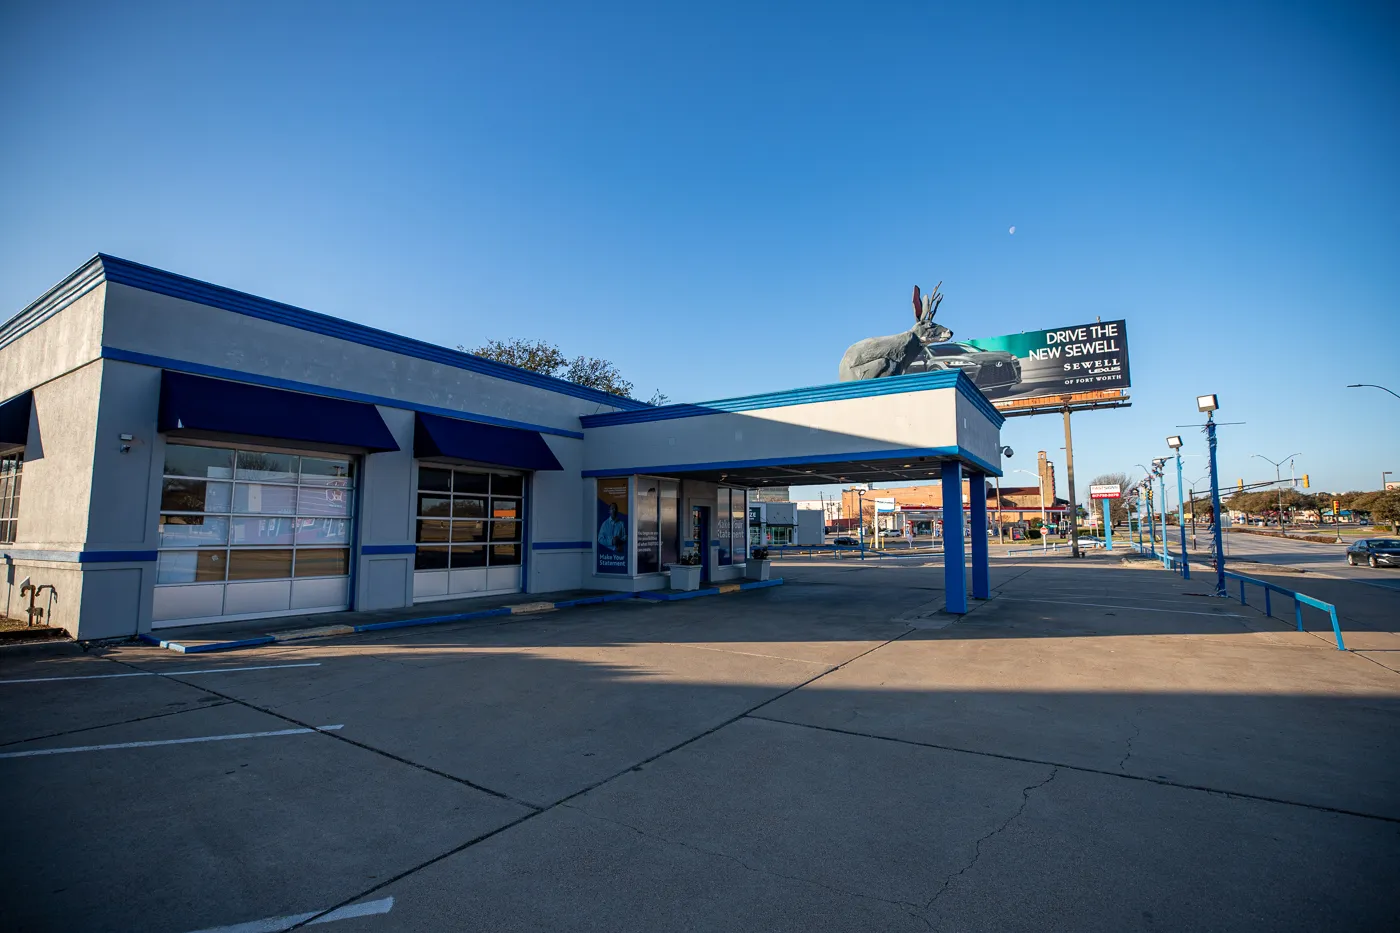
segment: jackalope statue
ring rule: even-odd
[[[948,341],[954,332],[932,321],[943,297],[940,292],[941,281],[933,294],[921,297],[918,285],[913,290],[913,304],[916,322],[913,328],[903,333],[861,340],[848,348],[841,360],[838,377],[840,381],[852,381],[900,375],[919,357],[925,345]]]

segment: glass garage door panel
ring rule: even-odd
[[[154,625],[162,626],[301,611],[344,609],[349,606],[349,573],[356,467],[351,458],[168,443],[163,472]]]
[[[522,589],[523,510],[524,475],[479,471],[426,463],[420,464],[416,504],[416,548],[414,586],[414,601],[518,592]]]

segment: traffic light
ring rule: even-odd
[[[1310,479],[1309,474],[1304,473],[1303,478],[1303,488],[1310,488]]]
[[[1243,480],[1241,477],[1238,481],[1238,491],[1243,492],[1244,486]]]

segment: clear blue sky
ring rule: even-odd
[[[1252,452],[1277,458],[1297,450],[1315,488],[1376,488],[1382,468],[1400,472],[1400,399],[1344,384],[1376,381],[1400,391],[1400,144],[1400,18],[1393,4],[1208,4],[1170,7],[967,4],[968,11],[938,11],[935,4],[477,4],[243,3],[101,4],[48,2],[0,6],[0,313],[13,313],[98,250],[450,346],[523,335],[615,361],[644,398],[657,388],[683,402],[830,382],[847,344],[906,327],[910,286],[946,282],[939,320],[965,338],[1124,317],[1130,321],[1134,408],[1075,419],[1079,480],[1166,453],[1162,437],[1195,420],[1194,396],[1218,391],[1224,411],[1222,471],[1228,480],[1273,474]],[[1018,453],[1010,468],[1032,468],[1038,447],[1061,459],[1059,418],[1010,420],[1003,437]],[[1186,430],[1188,453],[1202,452],[1202,438]]]

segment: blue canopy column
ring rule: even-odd
[[[986,475],[978,472],[969,472],[968,479],[970,504],[969,517],[971,532],[972,598],[985,600],[990,598],[989,565],[989,546],[986,501]]]
[[[945,612],[965,614],[968,608],[965,563],[962,496],[962,465],[956,461],[943,461],[941,467],[945,591]]]

